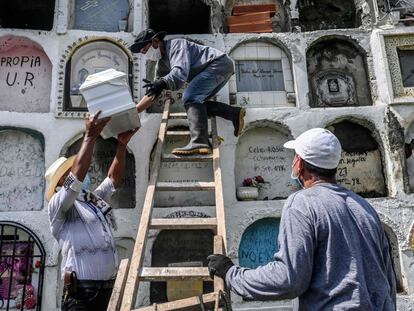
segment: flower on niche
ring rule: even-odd
[[[36,268],[40,268],[42,265],[41,261],[39,259],[37,262],[36,260],[35,267]]]
[[[252,178],[247,178],[243,180],[243,184],[241,184],[245,187],[255,187],[259,189],[259,190],[263,187],[265,183],[267,183],[262,176],[256,176]]]

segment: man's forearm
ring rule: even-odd
[[[111,180],[115,188],[117,188],[121,183],[124,173],[125,169],[126,145],[123,144],[119,142],[117,148],[115,157],[112,163],[108,173],[108,176]]]
[[[150,107],[153,103],[155,98],[152,95],[151,97],[146,95],[141,99],[141,100],[136,106],[138,113],[139,113],[145,110]]]
[[[85,136],[80,149],[77,155],[71,170],[72,173],[79,181],[83,181],[89,169],[93,154],[93,151],[96,139],[95,137],[89,137]]]

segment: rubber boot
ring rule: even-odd
[[[187,146],[180,148],[176,148],[171,152],[176,155],[210,154],[211,152],[211,148],[209,143],[208,134],[208,118],[207,114],[206,105],[202,103],[191,103],[186,105],[185,106],[188,120],[189,124],[190,136],[191,138],[189,143]]]
[[[245,108],[234,107],[221,102],[213,101],[206,101],[205,103],[207,108],[207,112],[209,116],[218,116],[227,120],[232,121],[234,128],[234,136],[236,137],[240,136],[244,126],[244,119],[246,112]]]

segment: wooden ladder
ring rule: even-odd
[[[131,260],[123,259],[121,262],[107,311],[125,311],[184,310],[189,307],[201,304],[204,311],[204,306],[214,306],[215,310],[222,310],[219,306],[222,298],[226,298],[224,290],[224,283],[222,278],[214,277],[214,292],[202,295],[146,307],[134,309],[139,283],[143,281],[199,280],[211,280],[207,267],[143,267],[148,231],[152,229],[209,229],[214,231],[214,253],[225,254],[226,246],[226,231],[219,147],[220,143],[217,136],[216,118],[211,118],[211,127],[213,146],[213,155],[198,155],[182,157],[162,153],[167,135],[183,135],[183,132],[168,131],[168,119],[187,119],[186,113],[170,113],[170,100],[165,105],[151,168],[151,172],[133,252]],[[152,217],[155,191],[215,191],[216,218],[164,218],[156,219]],[[158,182],[158,178],[161,162],[179,162],[202,162],[213,161],[214,177],[214,182]]]

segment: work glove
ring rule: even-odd
[[[208,263],[208,268],[210,276],[213,280],[214,276],[218,276],[224,279],[225,279],[227,271],[235,264],[231,261],[231,259],[221,254],[213,254],[215,255],[210,255],[207,257]]]
[[[165,88],[166,90],[168,86],[167,84],[164,80],[160,79],[158,79],[152,82],[146,79],[142,79],[145,84],[143,86],[144,89],[145,87],[146,91],[145,95],[149,96],[153,96],[158,97]]]

